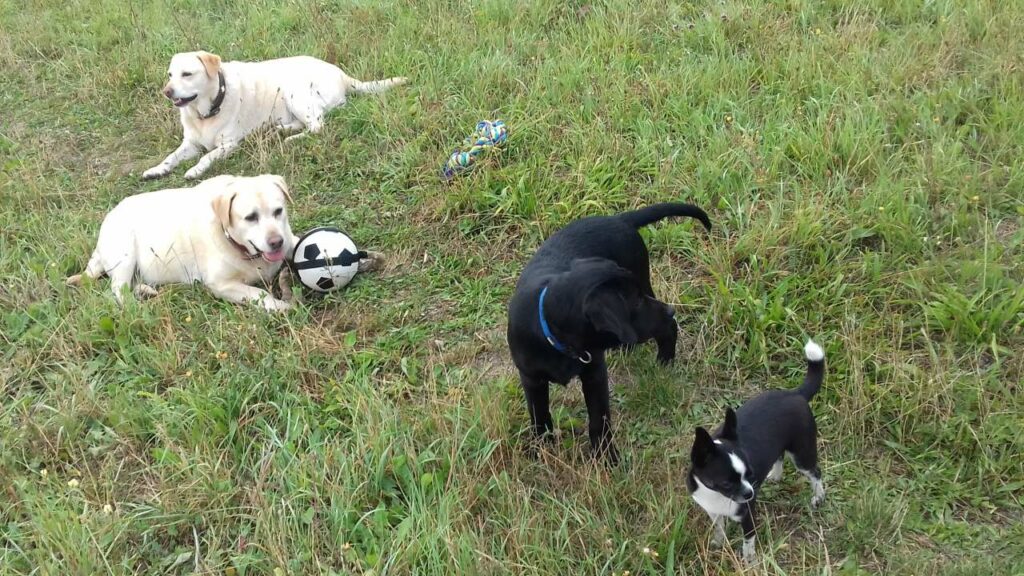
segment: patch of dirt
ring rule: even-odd
[[[1005,219],[997,223],[994,232],[997,240],[1002,243],[1008,243],[1020,230],[1020,223],[1019,219]]]
[[[506,326],[503,324],[475,335],[474,339],[470,343],[457,346],[447,351],[442,352],[440,361],[448,365],[465,366],[480,375],[481,380],[490,380],[502,376],[512,376],[516,374],[514,365],[509,354],[505,336]]]

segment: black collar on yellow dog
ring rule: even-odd
[[[223,103],[226,91],[225,77],[222,71],[218,71],[219,86],[217,95],[212,103],[210,111],[206,114],[199,113],[199,118],[203,120],[209,119],[219,114],[221,106]]]

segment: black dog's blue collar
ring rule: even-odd
[[[588,352],[584,351],[585,357],[574,352],[555,338],[546,319],[544,312],[544,301],[548,288],[546,285],[540,293],[538,303],[538,312],[539,320],[544,337],[553,348],[562,353],[570,356],[584,364],[589,364],[592,360],[592,355]]]

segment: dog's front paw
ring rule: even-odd
[[[378,270],[384,267],[385,259],[384,253],[372,251],[367,251],[367,256],[365,259],[361,259],[358,264],[358,272],[366,272]]]
[[[603,459],[606,465],[611,466],[617,466],[620,460],[619,453],[612,442],[607,442],[591,449],[592,455],[596,458]]]
[[[728,541],[725,528],[725,517],[720,515],[714,515],[712,518],[713,529],[711,543],[711,548],[721,548],[726,545]]]
[[[166,176],[170,171],[162,165],[158,165],[143,172],[142,177],[143,180],[150,180]]]
[[[825,500],[825,487],[820,477],[820,473],[804,472],[810,482],[812,490],[812,495],[811,504],[812,508],[816,508]]]
[[[609,446],[605,454],[606,461],[609,466],[617,466],[620,461],[620,457],[618,452],[614,445],[609,445]]]
[[[815,509],[819,507],[823,503],[825,499],[825,494],[823,490],[821,493],[812,496],[811,503],[811,507]]]
[[[523,452],[529,459],[537,460],[541,458],[542,453],[552,450],[556,445],[557,439],[556,434],[553,430],[543,431],[530,433],[523,445]]]
[[[752,565],[757,563],[756,542],[755,538],[744,539],[742,553],[743,561],[748,565]]]
[[[199,178],[203,174],[204,170],[197,165],[185,172],[184,178],[188,180],[193,180]]]
[[[143,301],[157,296],[159,293],[156,289],[146,284],[139,284],[134,287],[133,293],[136,299],[140,301]]]
[[[267,311],[278,312],[283,312],[288,310],[292,307],[291,303],[268,296],[263,299],[263,306]]]
[[[281,270],[278,277],[277,283],[280,299],[286,302],[292,303],[297,300],[296,295],[292,288],[292,282],[293,276],[290,267],[284,266]]]

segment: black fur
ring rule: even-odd
[[[549,384],[553,382],[565,385],[575,376],[580,377],[588,410],[591,447],[614,461],[618,458],[611,441],[608,380],[604,351],[623,345],[632,345],[653,339],[658,343],[658,359],[666,364],[674,358],[677,330],[671,307],[655,299],[650,280],[648,252],[637,228],[670,216],[688,216],[698,219],[710,230],[710,220],[700,208],[683,203],[662,203],[619,215],[590,217],[575,221],[549,238],[525,267],[509,305],[507,337],[512,358],[519,372],[533,428],[539,437],[553,432],[548,399]],[[546,286],[545,316],[556,339],[569,348],[566,354],[557,350],[544,338],[538,315],[538,297]]]

